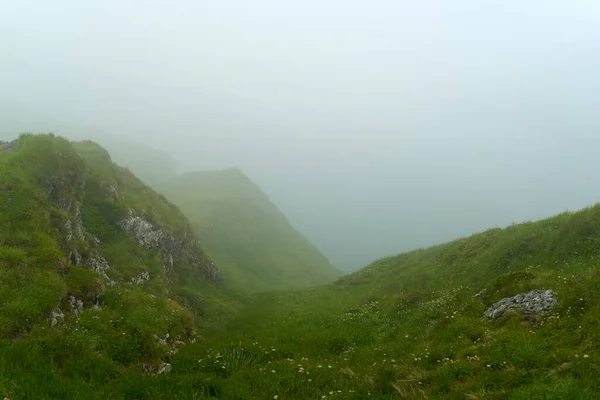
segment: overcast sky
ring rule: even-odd
[[[239,167],[262,187],[296,227],[316,243],[339,268],[354,269],[380,257],[444,241],[491,227],[540,218],[600,201],[600,2],[593,0],[497,0],[416,0],[300,0],[52,1],[0,0],[0,102],[137,140],[170,152],[185,170]]]

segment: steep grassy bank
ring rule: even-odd
[[[113,164],[107,152],[92,142],[71,143],[53,135],[21,135],[18,140],[0,144],[0,360],[0,392],[11,398],[68,398],[67,392],[86,393],[86,379],[98,379],[101,383],[119,374],[155,370],[171,358],[183,344],[203,340],[196,321],[212,315],[211,324],[219,324],[219,318],[236,306],[237,298],[224,292],[220,286],[221,272],[201,249],[189,223],[180,210],[140,181],[130,172]]]
[[[292,227],[286,218],[269,199],[264,192],[239,170],[234,168],[221,171],[198,172],[183,174],[157,186],[158,190],[180,207],[194,225],[196,231],[206,250],[222,269],[224,275],[236,290],[256,292],[263,290],[303,288],[332,282],[342,275],[313,244]]]

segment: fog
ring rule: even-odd
[[[445,241],[492,227],[545,217],[600,201],[600,5],[597,1],[375,0],[140,1],[44,1],[0,1],[0,102],[3,108],[0,130],[57,129],[50,123],[33,126],[34,115],[144,143],[173,155],[182,171],[237,166],[256,182],[296,227],[344,271],[354,270],[377,258]]]

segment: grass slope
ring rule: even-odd
[[[205,249],[223,270],[226,279],[238,290],[253,291],[272,289],[291,289],[311,286],[332,282],[343,274],[334,268],[315,246],[293,228],[284,216],[258,187],[238,169],[233,168],[221,171],[197,172],[180,175],[168,184],[159,185],[159,190],[180,207],[196,227],[196,231]]]
[[[170,357],[174,350],[183,343],[203,339],[196,332],[198,319],[204,314],[222,313],[236,303],[219,289],[216,271],[212,262],[196,244],[191,226],[177,207],[142,183],[130,172],[113,164],[107,152],[92,142],[71,143],[53,135],[21,135],[17,141],[0,144],[0,391],[10,399],[29,398],[93,398],[93,386],[103,384],[115,376],[140,375],[144,367],[155,368]],[[162,237],[153,229],[145,238],[155,238],[158,245],[141,245],[138,239],[119,224],[132,212],[162,231]],[[168,333],[170,337],[163,346],[158,340]],[[162,252],[173,257],[169,265]],[[111,398],[110,389],[99,398]],[[165,250],[162,246],[163,241],[171,247]]]
[[[367,399],[595,399],[600,395],[600,296],[600,205],[574,213],[565,213],[546,220],[491,230],[446,244],[380,260],[358,272],[342,278],[334,285],[296,292],[261,294],[222,331],[214,331],[206,344],[188,346],[176,358],[172,379],[177,382],[198,374],[211,381],[211,390],[223,399]],[[530,322],[516,313],[493,323],[482,318],[484,311],[497,300],[533,289],[552,289],[558,293],[559,303],[553,315]],[[488,294],[480,300],[473,296],[485,287]],[[210,398],[209,390],[200,392],[199,398]]]

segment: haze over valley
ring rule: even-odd
[[[93,137],[102,144],[102,136],[109,134],[169,153],[180,171],[215,170],[238,167],[262,189],[297,229],[318,246],[336,267],[351,272],[381,257],[442,242],[494,226],[541,218],[593,204],[600,196],[596,156],[600,148],[600,77],[600,9],[594,1],[558,2],[477,1],[435,2],[282,2],[267,0],[252,2],[181,1],[176,4],[131,1],[85,2],[70,1],[46,2],[26,0],[3,5],[0,20],[0,47],[4,62],[0,79],[0,128],[6,140],[22,131],[51,132]],[[136,146],[119,146],[123,153]]]
[[[26,0],[0,3],[0,369],[0,399],[223,400],[365,400],[583,400],[600,398],[600,161],[600,7],[598,1],[395,0],[257,1]]]

